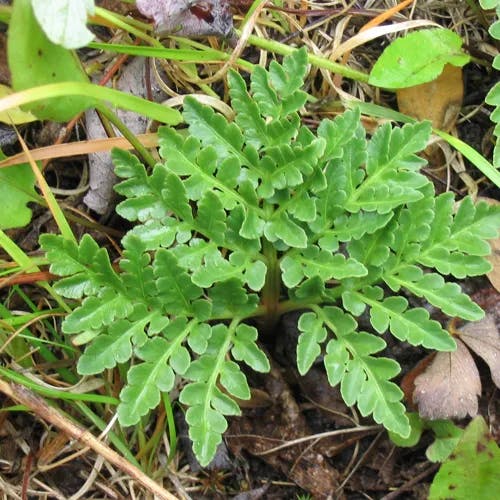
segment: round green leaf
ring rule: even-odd
[[[395,89],[413,86],[434,80],[442,71],[446,63],[461,67],[469,62],[470,57],[461,50],[462,38],[452,31],[445,29],[428,29],[412,33],[396,40],[387,47],[374,65],[369,78],[369,83],[376,86]]]
[[[17,0],[13,5],[8,34],[8,61],[12,76],[12,85],[14,90],[22,90],[45,84],[63,82],[88,82],[88,78],[74,53],[52,43],[43,32],[34,16],[29,0]],[[83,110],[91,106],[91,100],[85,96],[68,96],[42,100],[26,107],[30,110],[40,119],[50,119],[58,121],[67,121]]]

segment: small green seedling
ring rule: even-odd
[[[226,417],[241,414],[236,399],[250,399],[250,391],[241,363],[259,372],[269,371],[269,361],[258,343],[260,332],[272,332],[282,313],[300,310],[297,365],[303,375],[321,355],[331,386],[339,385],[344,400],[400,436],[409,436],[410,428],[400,389],[392,380],[401,370],[396,360],[378,355],[387,345],[380,335],[388,331],[400,341],[444,351],[456,349],[454,339],[422,308],[410,306],[403,293],[423,298],[447,314],[471,321],[482,318],[483,312],[452,280],[487,273],[491,267],[485,257],[491,250],[485,240],[496,237],[500,219],[500,209],[465,198],[456,211],[452,192],[436,196],[432,183],[419,171],[426,162],[416,155],[427,145],[431,124],[421,123],[395,128],[385,123],[368,140],[357,110],[347,112],[332,120],[325,118],[314,132],[302,124],[298,113],[309,97],[301,89],[307,69],[306,50],[299,50],[267,69],[255,67],[249,87],[238,73],[231,72],[228,80],[235,119],[231,124],[223,116],[187,97],[183,114],[188,130],[163,127],[159,132],[161,162],[149,173],[134,155],[116,149],[113,154],[117,174],[122,180],[115,189],[124,199],[116,209],[121,216],[137,224],[122,238],[123,254],[117,271],[110,263],[107,252],[86,234],[78,245],[54,234],[41,236],[41,244],[51,264],[51,272],[64,277],[55,285],[62,296],[83,301],[64,321],[61,329],[79,344],[89,343],[77,365],[81,375],[95,375],[125,362],[128,372],[118,411],[120,424],[131,427],[160,403],[160,394],[171,391],[177,378],[185,381],[178,400],[187,408],[186,416],[195,454],[204,466],[211,460],[227,426]],[[368,309],[373,331],[360,331],[356,318]]]
[[[455,448],[463,433],[462,429],[454,425],[452,421],[443,419],[431,420],[425,420],[420,417],[418,413],[409,413],[407,414],[411,428],[411,431],[408,437],[404,438],[397,434],[389,432],[389,437],[394,444],[400,447],[413,447],[417,445],[421,438],[423,431],[427,429],[431,431],[434,436],[434,440],[432,444],[427,447],[426,454],[428,460],[432,462],[442,462],[446,460]]]

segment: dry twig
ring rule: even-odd
[[[16,402],[24,405],[38,416],[63,431],[69,436],[95,451],[99,455],[103,457],[109,462],[113,464],[134,479],[150,492],[157,498],[163,500],[178,500],[175,496],[170,493],[139,469],[122,457],[108,446],[94,437],[91,433],[70,421],[55,409],[47,404],[44,400],[25,387],[19,384],[11,383],[0,380],[0,391]]]

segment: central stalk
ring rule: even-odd
[[[265,333],[271,333],[279,319],[279,303],[281,292],[281,274],[276,250],[274,246],[271,242],[264,240],[263,245],[263,251],[266,258],[267,270],[265,282],[262,292],[262,304],[265,308],[266,312],[263,319],[264,323],[263,326]]]

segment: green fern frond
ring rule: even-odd
[[[452,194],[435,195],[431,182],[419,171],[424,161],[416,154],[426,146],[430,131],[429,123],[407,125],[401,129],[385,124],[368,139],[357,111],[348,111],[332,120],[323,120],[315,131],[302,125],[299,112],[309,98],[301,88],[307,69],[306,50],[299,50],[267,69],[255,67],[248,86],[242,77],[232,71],[227,79],[236,119],[231,121],[192,98],[185,99],[184,114],[188,130],[179,131],[165,126],[158,131],[160,160],[150,172],[130,152],[112,151],[119,182],[115,189],[123,198],[116,212],[136,225],[122,239],[123,253],[117,268],[111,265],[107,252],[86,234],[78,245],[59,236],[45,235],[40,239],[53,273],[63,276],[55,285],[60,294],[79,301],[61,326],[77,345],[88,344],[76,367],[81,374],[95,375],[121,364],[128,375],[117,410],[121,425],[135,425],[161,403],[161,394],[172,391],[176,377],[186,381],[178,400],[184,405],[194,452],[203,466],[210,462],[227,427],[227,418],[241,413],[237,401],[251,396],[241,363],[258,372],[267,372],[271,366],[259,342],[257,324],[278,332],[275,321],[286,311],[300,311],[297,366],[302,375],[322,358],[330,384],[338,385],[345,401],[401,437],[411,432],[399,388],[392,380],[400,371],[397,361],[379,356],[387,343],[379,336],[389,331],[397,340],[441,351],[454,350],[454,339],[421,307],[411,307],[400,291],[421,297],[447,314],[470,320],[479,319],[483,311],[450,279],[486,273],[490,239],[496,237],[500,221],[499,209],[464,199],[456,210]],[[356,318],[367,311],[373,331],[359,331]]]

